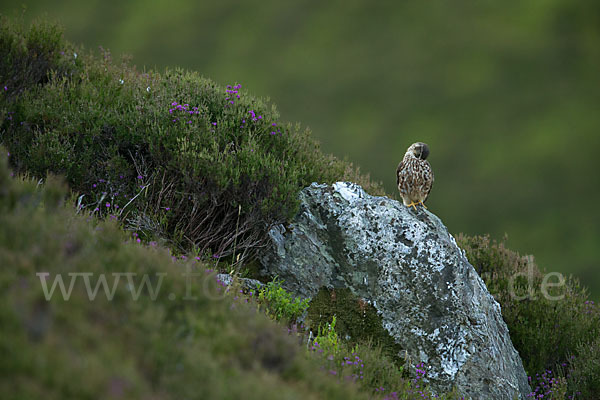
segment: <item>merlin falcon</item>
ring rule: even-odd
[[[418,142],[411,145],[407,150],[402,160],[397,167],[397,183],[399,191],[405,206],[412,207],[416,210],[416,205],[419,204],[426,208],[424,202],[427,198],[432,187],[434,176],[432,169],[429,163],[426,159],[429,154],[429,146],[423,142]]]

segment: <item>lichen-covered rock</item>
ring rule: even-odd
[[[438,217],[420,207],[416,211],[388,198],[369,196],[355,183],[338,182],[331,186],[314,184],[302,191],[300,211],[289,226],[275,226],[270,232],[271,244],[260,256],[265,273],[281,278],[286,289],[304,298],[313,298],[321,288],[344,288],[371,304],[380,316],[383,326],[405,353],[405,359],[413,365],[423,361],[428,368],[427,376],[433,389],[442,393],[456,387],[463,395],[476,399],[505,399],[524,398],[530,390],[520,357],[513,346],[499,306]]]

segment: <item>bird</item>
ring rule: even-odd
[[[398,188],[404,204],[407,207],[412,207],[417,210],[416,205],[420,204],[425,208],[424,202],[427,198],[432,187],[434,176],[431,166],[426,159],[430,153],[429,146],[422,142],[416,142],[409,146],[402,160],[399,164],[396,172]]]

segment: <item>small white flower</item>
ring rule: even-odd
[[[120,79],[119,82],[122,86],[124,84],[124,80],[122,79]]]
[[[73,54],[75,59],[76,59],[78,55],[76,55],[78,54],[74,52]]]
[[[150,87],[148,86],[146,90],[148,92],[150,92]]]

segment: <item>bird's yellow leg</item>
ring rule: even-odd
[[[415,210],[415,211],[417,210],[416,205],[416,203],[412,202],[409,204],[405,206],[409,208],[412,206]]]
[[[419,204],[421,204],[426,210],[427,208],[423,202],[424,201],[420,201]]]

